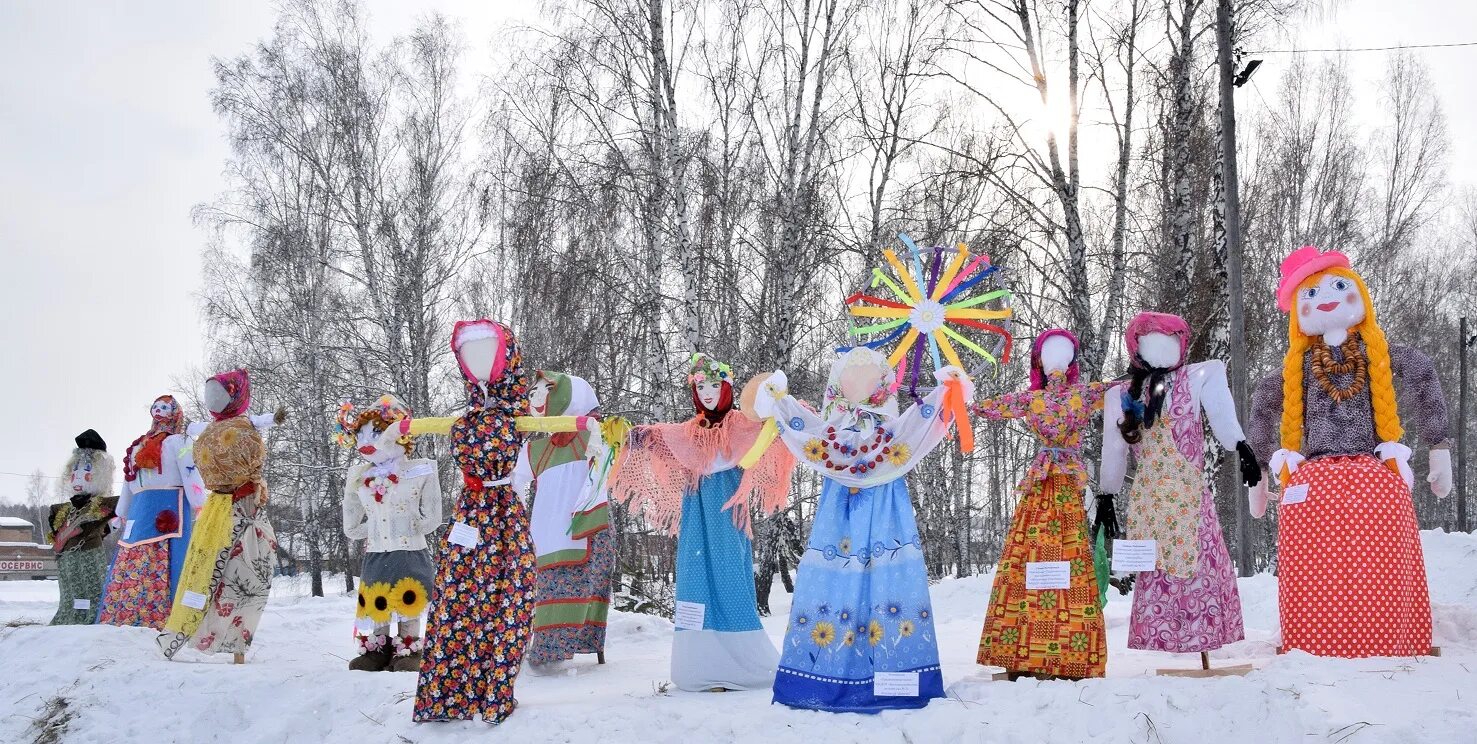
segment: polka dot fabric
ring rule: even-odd
[[[1429,654],[1432,631],[1431,612],[1422,551],[1410,492],[1399,476],[1370,455],[1323,457],[1304,463],[1294,475],[1290,484],[1310,486],[1306,502],[1280,505],[1279,560],[1279,602],[1284,651],[1295,649],[1322,656],[1353,658],[1377,656],[1409,656]]]

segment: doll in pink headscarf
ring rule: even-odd
[[[1204,477],[1206,443],[1202,423],[1202,413],[1222,447],[1240,453],[1243,479],[1254,484],[1261,475],[1239,424],[1223,361],[1215,360],[1191,364],[1186,361],[1191,329],[1181,316],[1145,311],[1132,318],[1125,331],[1130,380],[1108,391],[1104,413],[1098,525],[1109,539],[1119,537],[1112,499],[1123,485],[1130,452],[1136,462],[1136,475],[1129,495],[1127,539],[1153,541],[1157,556],[1156,569],[1137,573],[1128,647],[1177,653],[1210,651],[1245,637],[1235,571],[1223,539],[1212,493]]]
[[[1106,669],[1106,642],[1093,553],[1082,499],[1088,478],[1080,454],[1082,436],[1091,425],[1093,412],[1102,405],[1104,382],[1079,382],[1077,337],[1065,329],[1050,329],[1037,336],[1031,352],[1030,388],[984,400],[973,408],[977,416],[995,420],[1020,419],[1036,434],[1042,445],[1024,479],[1016,486],[1019,500],[995,578],[977,659],[980,664],[1004,667],[1012,678],[1026,675],[1051,678],[1102,677]],[[1059,580],[1042,582],[1028,577],[1054,571]]]

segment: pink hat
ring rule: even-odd
[[[1331,268],[1351,268],[1347,255],[1337,251],[1321,251],[1316,246],[1307,245],[1299,248],[1291,253],[1281,264],[1281,277],[1277,290],[1278,307],[1283,313],[1290,312],[1294,293],[1299,284],[1311,276]]]
[[[1152,333],[1160,333],[1177,337],[1179,343],[1181,364],[1186,360],[1190,336],[1190,329],[1185,319],[1177,315],[1156,312],[1144,311],[1133,317],[1129,322],[1125,330],[1125,339],[1129,355],[1130,364],[1139,366],[1138,350],[1140,337]]]

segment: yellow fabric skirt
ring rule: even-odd
[[[199,608],[188,607],[183,603],[189,592],[210,597],[215,566],[222,552],[230,549],[233,528],[232,495],[212,492],[208,497],[205,505],[196,520],[170,613],[165,626],[165,631],[191,635],[201,622],[205,612],[205,603]]]

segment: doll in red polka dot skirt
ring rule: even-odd
[[[1283,649],[1334,657],[1409,656],[1430,653],[1432,629],[1430,603],[1412,495],[1414,475],[1409,461],[1413,450],[1401,442],[1406,426],[1429,450],[1429,486],[1438,499],[1450,492],[1452,480],[1446,403],[1431,358],[1414,348],[1388,343],[1378,323],[1368,289],[1343,253],[1304,246],[1283,260],[1277,300],[1280,310],[1289,314],[1289,346],[1282,369],[1261,380],[1254,393],[1250,442],[1259,460],[1281,483],[1278,548],[1279,599]],[[1264,515],[1268,498],[1266,478],[1249,492],[1253,516]],[[1407,407],[1397,407],[1397,390]]]

